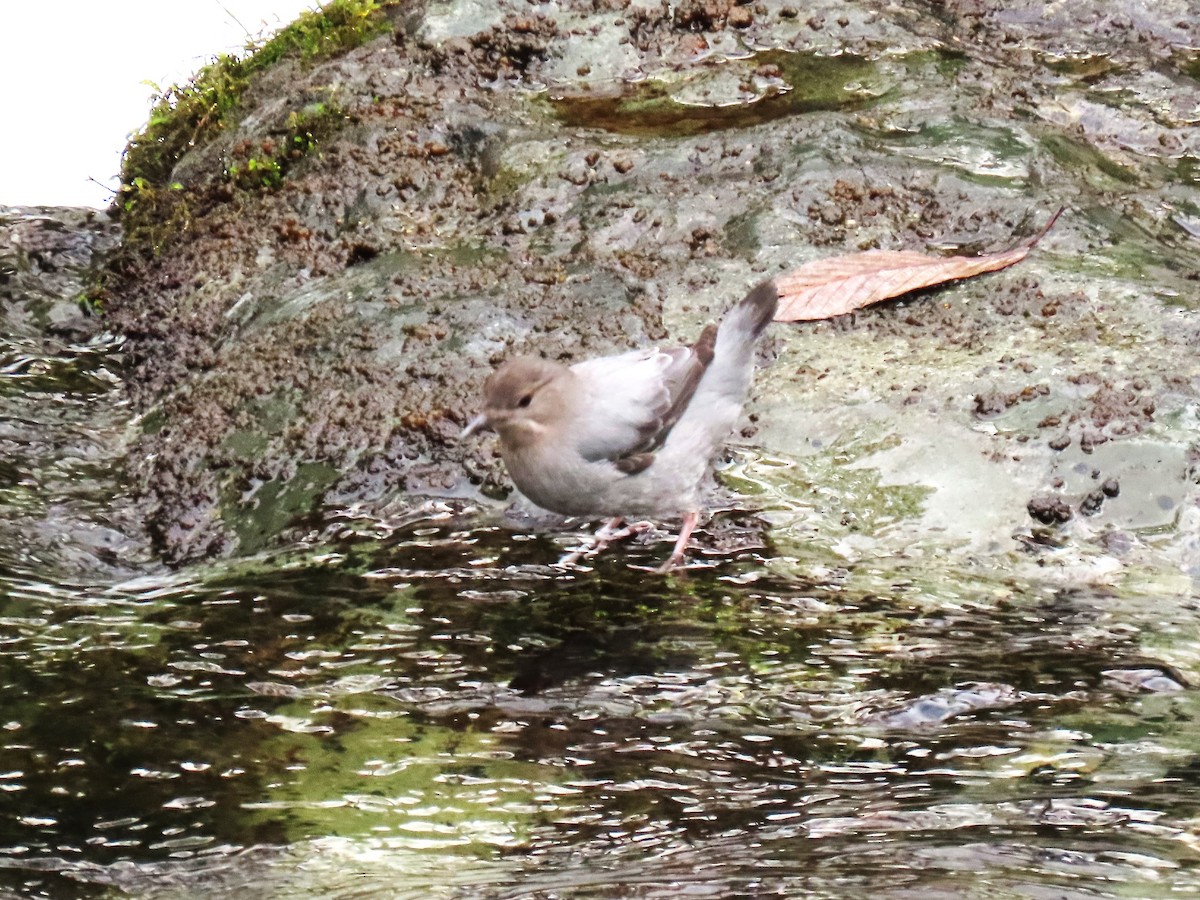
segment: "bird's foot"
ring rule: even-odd
[[[685,568],[686,558],[685,552],[693,532],[699,520],[699,512],[689,512],[684,516],[680,532],[669,558],[660,566],[652,571],[658,574],[665,574],[681,568]]]
[[[653,523],[646,521],[628,523],[622,527],[623,519],[618,517],[607,520],[597,532],[580,547],[563,556],[558,562],[557,566],[568,567],[576,566],[585,558],[589,559],[599,554],[613,541],[623,539],[654,528]]]
[[[576,568],[585,555],[587,548],[585,547],[570,552],[562,556],[554,564],[555,568]]]
[[[654,523],[649,521],[636,521],[638,522],[627,523],[624,527],[611,531],[604,536],[608,542],[624,539],[648,532],[653,531],[656,527]],[[597,533],[597,537],[609,527],[607,524]]]
[[[662,564],[653,570],[656,574],[666,574],[678,569],[686,568],[686,556],[682,553],[672,553],[670,557]]]
[[[560,567],[576,567],[582,560],[592,558],[601,552],[609,543],[654,530],[656,525],[648,520],[623,524],[622,518],[614,518],[609,520],[586,542],[580,547],[563,556],[556,565]],[[699,519],[699,512],[690,512],[684,516],[680,532],[670,556],[663,564],[656,568],[636,566],[632,568],[663,574],[687,567],[685,551]],[[703,568],[708,566],[699,565],[690,567]]]

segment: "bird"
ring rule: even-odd
[[[778,308],[778,290],[770,279],[757,285],[724,315],[719,325],[707,324],[693,344],[669,348],[649,347],[566,365],[534,356],[517,356],[502,363],[485,381],[483,410],[461,432],[462,439],[489,427],[498,434],[501,458],[516,488],[539,508],[570,517],[609,520],[596,536],[595,550],[635,529],[619,530],[621,523],[636,517],[683,521],[671,555],[658,571],[669,571],[683,564],[688,543],[699,520],[703,489],[715,458],[739,420],[753,376],[756,343]]]

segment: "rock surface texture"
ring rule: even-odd
[[[1036,230],[1059,205],[1068,210],[1031,259],[1011,270],[831,322],[774,327],[747,434],[757,453],[737,455],[730,483],[761,498],[780,553],[805,554],[814,546],[851,560],[876,553],[959,551],[998,559],[1071,541],[1090,562],[1151,555],[1191,578],[1200,564],[1195,544],[1200,324],[1200,8],[1193,2],[788,3],[433,0],[383,7],[384,33],[334,58],[305,62],[285,58],[256,76],[225,127],[184,153],[169,175],[179,202],[156,250],[129,246],[106,286],[110,327],[127,335],[131,391],[143,418],[129,470],[157,547],[172,562],[248,550],[345,509],[384,517],[426,496],[500,496],[507,484],[491,442],[457,442],[489,369],[508,354],[540,352],[565,362],[674,336],[687,340],[758,281],[817,257],[876,248],[968,253],[1004,248]],[[337,112],[335,126],[287,157],[287,171],[260,187],[237,177],[254,157],[295,136],[297,116],[316,107]]]

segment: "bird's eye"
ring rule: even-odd
[[[531,403],[533,398],[532,394],[526,394],[520,398],[517,405],[521,408],[525,408],[529,407]]]

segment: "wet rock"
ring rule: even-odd
[[[1186,687],[1180,681],[1159,669],[1151,668],[1132,668],[1130,669],[1114,669],[1106,670],[1101,673],[1106,687],[1124,692],[1141,692],[1155,693],[1183,691]]]
[[[971,683],[913,699],[899,709],[876,713],[864,721],[867,726],[891,730],[922,730],[940,726],[954,718],[974,712],[993,709],[1003,709],[1014,705],[1022,699],[1020,693],[1010,685],[986,683]]]
[[[733,28],[742,29],[748,28],[754,22],[754,17],[753,12],[748,8],[741,5],[730,10],[727,16],[728,25]]]
[[[1070,505],[1061,497],[1054,495],[1039,495],[1030,499],[1027,506],[1029,515],[1037,521],[1047,525],[1062,524],[1072,519],[1072,511]]]
[[[1104,533],[1101,537],[1101,543],[1106,551],[1117,557],[1122,557],[1129,553],[1135,544],[1135,539],[1130,533],[1118,530],[1112,530]]]
[[[734,0],[683,0],[675,9],[675,21],[681,27],[707,31],[718,30],[724,27],[732,11],[740,12],[740,8],[734,6]]]
[[[989,417],[998,415],[1006,411],[1016,399],[994,391],[986,393],[977,394],[974,401],[975,414],[982,417]]]
[[[1080,513],[1086,516],[1092,516],[1097,514],[1101,511],[1106,495],[1104,491],[1098,489],[1089,492],[1084,498],[1080,505]]]
[[[93,287],[92,273],[119,244],[121,236],[119,225],[95,210],[39,207],[0,207],[0,318],[8,334],[41,335],[45,330],[76,340],[90,336],[99,330],[100,322],[81,302],[84,292]]]
[[[109,326],[129,335],[130,397],[146,421],[127,473],[170,560],[243,550],[288,523],[354,503],[383,506],[422,493],[502,496],[508,485],[491,445],[453,439],[474,408],[485,372],[508,353],[540,352],[565,361],[675,336],[687,340],[753,283],[811,257],[877,248],[974,253],[1006,246],[1037,228],[1028,211],[1073,206],[1032,259],[1011,271],[864,311],[845,321],[774,330],[769,350],[799,357],[799,364],[763,374],[757,444],[784,457],[809,450],[886,465],[882,445],[895,440],[893,480],[914,497],[856,519],[946,535],[983,547],[1006,548],[1026,514],[1063,522],[1061,507],[1027,502],[1054,464],[1038,424],[1053,428],[1063,456],[1172,427],[1200,386],[1180,374],[1200,334],[1194,313],[1180,306],[1165,317],[1159,296],[1187,297],[1195,255],[1158,235],[1179,233],[1163,198],[1192,190],[1171,166],[1195,145],[1195,128],[1166,79],[1141,78],[1190,38],[1167,13],[1121,22],[1101,3],[1085,3],[1077,17],[952,6],[945,14],[818,0],[802,10],[708,0],[671,5],[561,2],[550,16],[524,2],[501,0],[481,16],[475,3],[453,2],[395,11],[390,32],[337,58],[267,70],[250,88],[236,122],[186,152],[168,176],[179,183],[157,253],[126,252],[113,273]],[[336,94],[338,111],[316,145],[266,190],[228,179],[228,168],[277,143],[291,117]],[[1082,76],[1063,66],[1077,55],[1081,20],[1098,29],[1086,48],[1109,63]],[[821,533],[838,535],[841,511],[868,503],[857,485],[843,484]],[[938,64],[945,45],[1001,48]],[[958,484],[986,484],[987,504],[960,502]],[[1098,257],[1099,269],[1083,273],[1055,260]],[[899,383],[912,389],[879,400],[876,386]],[[1110,214],[1115,190],[1128,200],[1119,217]],[[823,378],[791,378],[804,365]],[[1108,96],[1134,97],[1116,112]]]

